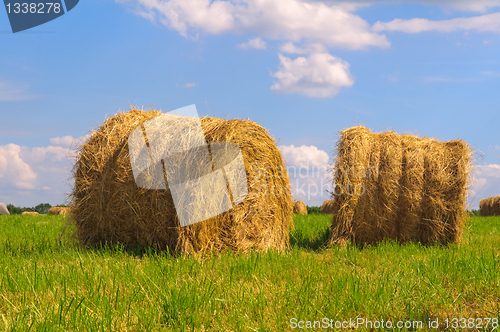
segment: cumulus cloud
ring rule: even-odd
[[[432,21],[420,18],[416,18],[408,20],[396,19],[390,22],[376,22],[373,27],[373,31],[399,31],[409,33],[417,33],[427,31],[450,32],[460,30],[475,30],[483,32],[493,32],[500,33],[500,13],[493,13],[480,16],[465,18],[457,18],[448,20],[436,21]]]
[[[257,37],[247,41],[249,42],[239,44],[238,47],[244,49],[266,49],[267,47],[266,43],[259,37]]]
[[[293,0],[167,0],[115,0],[118,2],[131,7],[136,14],[156,23],[160,23],[178,32],[185,37],[192,35],[196,36],[200,33],[212,34],[235,33],[253,34],[258,36],[237,46],[246,49],[266,49],[267,45],[262,38],[284,42],[281,47],[282,53],[295,54],[312,54],[308,59],[299,58],[293,61],[280,55],[281,69],[272,75],[280,80],[272,86],[273,90],[288,93],[299,93],[314,97],[328,97],[336,95],[340,87],[353,85],[353,81],[349,73],[347,63],[328,54],[330,48],[342,48],[352,50],[366,49],[370,47],[389,47],[390,43],[384,35],[373,31],[369,24],[353,12],[360,4],[353,5],[346,2],[328,3],[323,1]],[[311,71],[315,74],[309,74],[303,70]]]
[[[188,36],[189,31],[213,34],[240,32],[250,32],[269,39],[297,42],[318,42],[330,47],[339,47],[349,49],[365,49],[370,46],[386,47],[391,46],[386,37],[372,31],[368,23],[360,17],[349,11],[355,7],[343,5],[329,5],[323,2],[309,2],[302,0],[262,0],[258,1],[244,0],[215,1],[207,0],[116,0],[120,3],[132,5],[136,13],[148,18],[154,17],[158,21],[168,27],[177,31],[184,36]]]
[[[28,85],[22,85],[22,86],[11,83],[0,81],[0,102],[5,101],[16,101],[32,99],[33,97],[28,91]]]
[[[52,180],[62,174],[69,174],[70,164],[69,158],[70,154],[69,148],[58,146],[37,147],[31,148],[14,144],[9,144],[4,146],[0,146],[0,187],[15,189],[33,189],[38,190],[50,185]]]
[[[349,70],[349,64],[341,59],[333,56],[327,53],[315,53],[306,57],[299,57],[293,60],[280,54],[279,55],[280,63],[279,70],[271,75],[279,80],[270,89],[285,93],[299,93],[311,97],[328,97],[335,96],[339,91],[341,87],[348,87],[353,85],[354,81]]]
[[[312,145],[310,146],[303,145],[299,147],[295,147],[293,144],[289,146],[280,146],[279,148],[281,152],[287,163],[296,167],[304,167],[308,168],[315,167],[323,167],[328,164],[329,158],[328,154],[324,151],[319,149],[315,146]]]
[[[51,145],[55,146],[59,146],[69,148],[75,145],[78,139],[72,136],[67,135],[69,136],[51,138],[49,141]]]
[[[486,10],[500,6],[500,0],[473,0],[475,1],[467,0],[350,0],[346,2],[335,0],[325,0],[327,1],[320,0],[323,2],[341,5],[347,5],[354,9],[360,6],[364,6],[388,3],[419,3],[425,5],[438,6],[446,10],[470,11],[479,12],[485,12]],[[315,2],[317,0],[310,0]]]
[[[469,203],[472,209],[479,209],[479,201],[484,198],[500,195],[500,165],[496,164],[486,164],[488,165],[477,166],[474,173],[475,181],[472,186],[470,194]]]
[[[325,200],[330,198],[328,191],[331,191],[331,168],[329,162],[329,157],[327,153],[313,145],[309,146],[303,145],[298,147],[291,145],[289,146],[280,146],[279,148],[285,160],[288,173],[292,186],[292,195],[297,200],[302,200],[311,206],[319,206]]]
[[[321,53],[328,53],[328,52],[325,46],[319,43],[314,43],[308,44],[304,47],[297,47],[294,43],[290,42],[288,42],[280,46],[280,50],[285,53],[292,54],[300,54]]]
[[[74,161],[75,149],[79,143],[89,138],[90,134],[77,138],[69,136],[51,138],[49,146],[31,148],[14,144],[8,144],[0,147],[0,186],[2,192],[0,197],[4,202],[25,206],[33,206],[41,202],[55,204],[63,203],[66,199],[66,194],[71,190],[68,186]]]
[[[20,146],[13,144],[8,144],[4,146],[0,146],[0,187],[5,188],[15,187],[21,189],[34,189],[37,176],[30,166],[20,157],[21,150]]]
[[[192,88],[196,86],[197,84],[193,82],[189,82],[191,83],[187,83],[183,86],[186,88]]]

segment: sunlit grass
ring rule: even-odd
[[[162,330],[239,331],[273,331],[292,330],[289,320],[315,321],[323,319],[344,320],[360,318],[376,320],[439,320],[443,331],[445,318],[499,318],[500,311],[500,217],[475,217],[466,224],[462,244],[445,247],[422,247],[417,244],[401,245],[393,242],[362,248],[352,246],[327,248],[323,245],[328,236],[330,215],[295,216],[295,229],[291,234],[291,249],[283,254],[274,252],[241,254],[225,253],[202,259],[151,252],[140,255],[125,251],[119,247],[88,250],[81,249],[60,234],[65,224],[65,218],[58,216],[0,216],[0,330],[33,331],[158,331]]]

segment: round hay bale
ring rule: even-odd
[[[500,214],[500,196],[495,196],[497,197],[491,197],[480,200],[480,216],[499,216]]]
[[[24,211],[23,213],[22,211],[22,215],[30,215],[37,216],[40,214],[37,212]]]
[[[4,215],[10,215],[10,213],[5,204],[4,203],[0,203],[0,215],[6,214]]]
[[[290,192],[290,183],[283,159],[275,141],[263,127],[249,120],[226,120],[207,117],[200,119],[206,142],[228,142],[236,144],[241,150],[246,172],[248,193],[244,200],[229,210],[212,218],[181,228],[170,189],[145,189],[136,185],[129,154],[128,138],[132,131],[151,119],[162,114],[158,111],[145,111],[134,109],[127,112],[121,112],[108,119],[80,146],[73,171],[75,184],[71,194],[72,219],[76,225],[76,236],[82,246],[97,246],[104,243],[120,243],[129,248],[151,247],[172,252],[195,253],[228,249],[245,252],[253,248],[260,251],[271,249],[281,250],[289,247],[289,229],[292,222],[293,201]]]
[[[332,214],[334,209],[333,204],[334,206],[334,201],[332,200],[325,200],[322,204],[320,211],[321,214]]]
[[[491,197],[489,198],[481,199],[480,202],[480,216],[489,216],[491,215],[490,211],[491,209],[490,205]]]
[[[47,213],[47,214],[52,215],[68,215],[71,213],[71,209],[68,207],[52,207]]]
[[[491,212],[493,216],[500,216],[500,196],[496,196],[491,199]]]
[[[308,214],[306,205],[305,204],[303,201],[296,201],[294,205],[293,212],[293,213],[298,214],[306,215]]]

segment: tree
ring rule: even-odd
[[[41,214],[44,214],[48,212],[48,211],[52,206],[48,203],[40,203],[33,209],[37,212]]]
[[[19,207],[17,207],[12,204],[8,204],[7,206],[7,210],[8,209],[10,214],[21,214],[23,212],[21,208]]]

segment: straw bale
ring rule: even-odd
[[[487,205],[488,198],[484,198],[486,199],[481,199],[479,205],[479,212],[480,216],[488,216],[488,203]]]
[[[22,211],[22,215],[31,215],[36,216],[40,214],[37,212],[24,211],[23,213]]]
[[[400,242],[417,241],[425,244],[459,242],[466,213],[466,195],[468,186],[471,157],[471,151],[466,142],[459,140],[443,142],[428,138],[420,138],[409,135],[399,135],[394,132],[372,133],[365,127],[357,126],[342,131],[337,146],[337,154],[335,172],[334,213],[330,243],[345,243],[348,239],[355,243],[372,244],[387,239],[396,239]]]
[[[480,215],[483,216],[499,216],[500,214],[500,196],[495,196],[497,197],[491,197],[480,200]]]
[[[163,190],[151,190],[138,187],[135,182],[129,155],[128,138],[132,131],[154,117],[161,115],[158,111],[144,111],[132,109],[127,112],[119,113],[105,121],[79,149],[73,173],[75,182],[72,194],[72,218],[76,225],[76,236],[82,246],[93,246],[105,243],[121,243],[129,248],[148,247],[184,253],[200,253],[227,249],[245,252],[253,248],[260,251],[271,249],[281,250],[289,247],[289,229],[292,223],[293,202],[290,192],[290,184],[283,160],[274,140],[264,128],[249,120],[226,120],[207,117],[200,119],[204,134],[207,142],[230,142],[239,146],[244,160],[248,189],[248,194],[243,201],[230,210],[210,219],[181,228],[169,187]]]
[[[492,198],[492,215],[495,216],[500,216],[500,196],[499,196]]]
[[[52,215],[68,215],[71,213],[71,209],[68,207],[51,207],[47,213],[47,214]]]
[[[321,214],[332,214],[333,212],[333,205],[334,201],[332,200],[325,200],[322,204],[320,211]]]
[[[303,201],[296,201],[294,205],[293,212],[293,213],[298,214],[306,215],[308,214],[306,205],[305,204]]]
[[[10,215],[10,213],[8,209],[4,203],[0,203],[0,215],[6,214],[4,215]]]
[[[401,135],[402,147],[402,171],[400,181],[400,193],[398,203],[398,208],[399,212],[397,218],[406,221],[398,223],[399,227],[399,237],[402,242],[415,240],[418,236],[420,227],[421,205],[423,192],[424,176],[424,154],[421,153],[426,143],[426,139],[420,139],[414,136],[408,135]]]
[[[364,193],[364,173],[366,166],[370,164],[370,142],[369,138],[371,134],[368,129],[358,126],[342,132],[342,137],[337,146],[337,155],[334,181],[335,185],[333,193],[334,197],[334,208],[331,237],[332,241],[342,243],[355,234],[354,227],[358,228],[363,221],[361,217],[366,204],[362,204],[358,211],[358,200]],[[365,226],[371,227],[370,223]],[[360,224],[355,222],[360,220]]]

